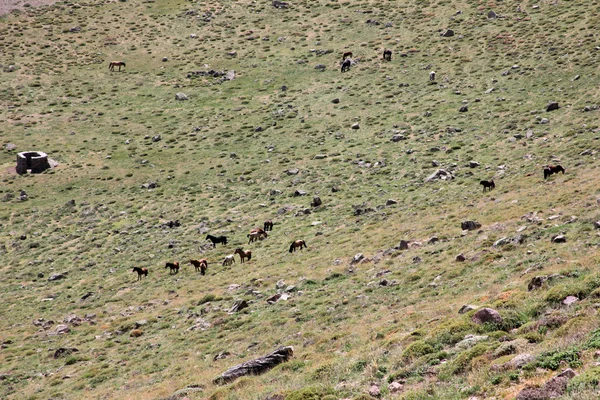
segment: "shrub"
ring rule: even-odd
[[[589,340],[588,338],[588,340],[585,345],[585,348],[590,349],[600,349],[600,328],[595,330],[591,333]]]
[[[572,368],[576,368],[582,365],[580,358],[579,349],[576,347],[572,347],[563,351],[559,350],[551,351],[543,353],[539,356],[536,364],[537,366],[545,369],[556,370],[559,368],[562,361],[566,362]]]
[[[337,399],[337,397],[329,397],[331,396],[335,396],[336,392],[332,389],[327,387],[310,387],[290,392],[285,396],[285,400],[323,400],[327,398]]]
[[[600,367],[593,367],[576,376],[570,380],[567,389],[569,394],[580,391],[590,389],[596,389],[600,383]]]
[[[454,359],[450,361],[441,368],[439,376],[441,380],[448,379],[453,375],[469,371],[471,366],[471,360],[482,355],[488,351],[489,345],[484,343],[480,343],[472,348],[461,353]]]
[[[407,359],[421,357],[421,356],[435,352],[436,350],[432,345],[422,340],[417,340],[406,347],[403,352],[402,356]]]

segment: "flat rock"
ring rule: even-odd
[[[567,296],[562,302],[562,304],[569,306],[579,301],[579,300],[577,297],[573,296]]]
[[[552,237],[551,242],[556,243],[565,243],[567,240],[565,236],[563,235],[557,235]]]
[[[175,94],[175,100],[182,101],[189,100],[189,97],[185,94],[180,92]]]
[[[464,305],[459,309],[458,313],[461,314],[463,314],[473,310],[475,310],[480,307],[475,305]]]

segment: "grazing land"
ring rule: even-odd
[[[148,0],[67,0],[40,7],[41,2],[8,2],[0,17],[0,299],[0,399],[369,399],[537,399],[552,387],[566,400],[598,397],[600,333],[600,260],[599,122],[600,9],[598,2],[439,0],[373,1],[308,0],[300,2]],[[221,384],[212,381],[229,368],[266,355],[283,346],[293,346],[293,357],[264,373]],[[17,152],[42,151],[59,164],[41,174],[16,174]],[[250,230],[270,219],[275,223],[267,238],[248,243]],[[250,260],[221,265],[238,247],[253,252]],[[556,384],[543,384],[568,367],[577,374]],[[544,177],[543,167],[561,164],[566,172]],[[206,276],[188,262],[194,259],[208,259]],[[342,53],[352,52],[350,70],[340,73]],[[227,244],[206,241],[207,234],[227,237]],[[480,181],[493,179],[496,187],[483,193]],[[308,247],[290,251],[291,242],[302,239]],[[392,61],[383,61],[383,50],[392,49]],[[108,71],[112,61],[124,62],[126,66]],[[148,268],[147,276],[134,272],[133,267]],[[178,271],[164,266],[179,261]]]

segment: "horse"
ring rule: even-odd
[[[216,246],[216,243],[222,243],[226,245],[227,244],[227,240],[226,236],[218,236],[216,237],[212,235],[207,235],[206,239],[204,240],[210,240],[213,244],[213,248],[217,247]]]
[[[246,251],[245,251],[241,248],[237,248],[234,253],[239,255],[241,260],[241,263],[245,263],[244,262],[247,257],[250,262],[251,258],[252,254],[250,250]]]
[[[554,174],[558,174],[560,172],[565,173],[565,169],[560,165],[546,165],[548,166],[544,166],[543,173],[544,171],[544,179],[547,179],[550,175]]]
[[[119,61],[112,61],[114,62],[110,62],[109,66],[109,70],[114,72],[114,68],[117,67],[119,67],[119,71],[118,69],[119,73],[121,69],[121,66],[126,67],[126,66],[125,62]]]
[[[201,275],[205,275],[205,273],[208,267],[208,263],[206,259],[203,259],[199,260],[190,260],[190,262],[195,268],[196,272],[200,271]]]
[[[345,59],[349,57],[350,59],[353,55],[353,53],[351,52],[344,52],[342,57],[342,61],[346,60]]]
[[[436,73],[435,71],[431,71],[429,74],[429,80],[431,81],[435,81]]]
[[[301,251],[302,247],[307,248],[306,244],[304,240],[297,240],[293,242],[292,242],[290,246],[289,252],[291,253],[296,250],[299,246]]]
[[[273,227],[273,223],[272,220],[268,220],[264,222],[263,230],[266,232],[267,231],[272,231]]]
[[[490,191],[495,188],[495,184],[493,180],[488,180],[490,181],[485,180],[481,180],[483,181],[480,181],[480,185],[484,186],[483,187],[483,192],[485,193],[487,187],[488,191]]]
[[[222,264],[224,266],[229,266],[236,262],[233,254],[226,256]]]
[[[259,239],[267,238],[268,236],[266,232],[263,229],[259,228],[253,228],[247,236],[249,239],[248,245],[249,244]]]
[[[343,61],[341,67],[341,71],[342,73],[349,70],[351,65],[351,59],[347,59]]]
[[[147,268],[133,267],[132,272],[137,272],[138,276],[138,281],[141,280],[142,276],[147,277],[148,273],[148,269]]]
[[[392,53],[392,51],[388,49],[385,49],[383,53],[383,60],[387,61],[391,61]]]
[[[167,262],[165,266],[165,269],[168,268],[170,269],[169,273],[170,275],[174,273],[175,274],[177,274],[179,270],[179,262],[175,262],[171,263],[172,262]]]

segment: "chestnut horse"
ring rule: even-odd
[[[171,263],[172,262],[167,262],[165,266],[165,269],[168,268],[170,269],[169,273],[170,275],[174,273],[175,274],[177,274],[179,270],[179,262],[175,262]]]
[[[495,184],[493,180],[488,180],[490,181],[485,180],[481,180],[483,181],[480,181],[480,185],[484,186],[483,187],[483,192],[485,193],[487,187],[488,191],[490,191],[495,188]]]
[[[205,271],[206,272],[208,267],[208,263],[206,259],[202,259],[200,260],[190,260],[190,262],[195,268],[196,272],[200,271],[201,275],[205,275]]]
[[[291,243],[289,251],[291,253],[297,249],[295,248],[300,248],[301,251],[302,247],[307,248],[306,244],[304,240],[297,240]]]
[[[266,232],[267,231],[272,231],[273,227],[273,223],[272,220],[268,220],[264,222],[263,230]]]
[[[391,61],[392,53],[392,51],[388,49],[385,49],[383,53],[383,60],[387,61]]]
[[[550,175],[554,174],[558,174],[560,172],[565,173],[565,169],[560,165],[546,165],[548,166],[544,166],[543,173],[544,171],[544,179],[547,179]]]
[[[241,248],[237,248],[234,253],[239,255],[241,260],[241,263],[245,263],[244,262],[246,258],[250,261],[252,256],[251,250],[245,251]]]
[[[126,67],[126,66],[125,62],[119,61],[114,61],[109,63],[109,70],[114,72],[114,68],[116,67],[120,68],[118,70],[120,73],[121,67],[121,66]]]
[[[148,273],[148,269],[147,268],[133,267],[132,272],[137,272],[138,276],[138,281],[141,280],[142,276],[147,277]]]
[[[346,60],[345,59],[349,57],[350,59],[353,55],[353,53],[351,52],[344,52],[342,57],[342,61]]]

